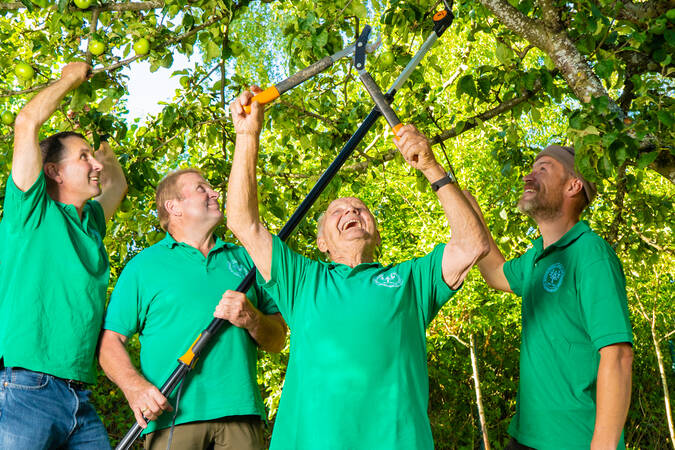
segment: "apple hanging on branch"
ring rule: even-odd
[[[134,42],[133,47],[134,51],[136,55],[145,55],[149,52],[150,46],[148,39],[144,38],[140,38]]]
[[[93,3],[93,0],[73,0],[74,4],[80,9],[86,9],[90,7]]]
[[[34,77],[35,73],[34,69],[28,64],[24,62],[20,62],[16,64],[14,71],[17,77],[24,81],[29,81]]]
[[[10,111],[3,111],[0,117],[1,122],[6,125],[11,125],[13,124],[15,119],[15,115]]]
[[[93,39],[89,41],[88,49],[92,55],[98,56],[104,53],[106,47],[104,43],[100,41]]]

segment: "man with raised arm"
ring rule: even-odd
[[[199,332],[209,324],[209,319],[218,305],[215,315],[230,322],[213,340],[184,381],[172,439],[172,449],[261,450],[263,446],[262,424],[266,417],[257,381],[257,346],[267,351],[278,352],[284,348],[286,329],[275,303],[256,285],[245,294],[233,291],[254,265],[243,248],[227,243],[214,236],[214,230],[223,220],[218,194],[196,169],[183,169],[168,174],[158,185],[156,195],[157,213],[161,227],[168,233],[162,241],[140,252],[124,268],[116,285],[106,314],[100,349],[99,361],[109,378],[121,388],[138,422],[147,434],[145,449],[167,449],[174,413],[161,414],[174,409],[156,386],[161,386],[176,366],[176,361],[191,345]],[[142,375],[135,369],[125,348],[126,340],[135,333],[139,334]]]
[[[242,108],[250,103],[253,93],[245,92],[230,107],[237,136],[228,192],[228,225],[248,251],[291,330],[290,358],[271,444],[271,449],[433,449],[433,441],[427,413],[428,387],[425,329],[441,308],[458,290],[470,268],[488,249],[487,237],[476,215],[460,191],[436,161],[426,138],[410,125],[401,128],[397,144],[406,161],[424,174],[434,187],[452,230],[452,237],[447,244],[440,244],[426,256],[386,267],[374,261],[374,251],[381,241],[374,217],[360,199],[350,197],[333,200],[320,220],[317,245],[330,259],[330,263],[311,260],[294,252],[277,237],[273,237],[260,221],[257,200],[256,167],[263,108],[254,101],[250,116]]]
[[[632,354],[632,333],[628,315],[625,279],[621,265],[612,248],[580,219],[580,215],[594,198],[597,189],[575,170],[574,148],[551,145],[537,155],[531,172],[524,177],[524,190],[517,207],[537,223],[541,236],[533,242],[533,247],[520,257],[506,261],[492,239],[489,254],[478,263],[481,273],[490,287],[522,296],[522,335],[520,355],[520,377],[516,413],[509,428],[510,440],[507,449],[611,449],[624,448],[622,431],[630,402]],[[482,215],[475,199],[467,194],[476,212]]]
[[[0,260],[0,409],[0,448],[14,449],[45,448],[109,448],[107,433],[90,402],[86,384],[95,383],[95,352],[104,312],[109,274],[109,260],[102,241],[106,230],[106,220],[110,218],[126,193],[127,185],[122,170],[107,141],[95,152],[81,134],[64,131],[38,142],[40,128],[56,110],[64,97],[88,78],[90,67],[84,63],[70,63],[63,68],[61,78],[37,94],[16,116],[12,169],[7,182],[0,236],[3,248]]]

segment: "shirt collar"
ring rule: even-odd
[[[171,249],[177,246],[184,245],[182,246],[192,247],[182,242],[177,242],[167,231],[165,237],[157,244],[165,246]],[[232,248],[236,247],[236,245],[225,242],[218,237],[214,236],[215,240],[215,244],[210,253],[220,250],[222,248]]]
[[[362,263],[353,268],[347,265],[333,262],[318,261],[322,264],[329,270],[333,271],[338,274],[346,278],[350,276],[371,268],[380,268],[383,266],[378,262]]]
[[[533,246],[537,249],[537,253],[541,254],[543,252],[548,253],[557,248],[563,248],[569,245],[578,239],[583,234],[591,230],[586,221],[582,220],[578,222],[557,241],[550,245],[544,250],[543,247],[543,237],[540,237],[532,241]]]

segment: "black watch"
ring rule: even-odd
[[[447,172],[447,174],[442,178],[432,183],[431,184],[432,190],[435,192],[439,190],[442,187],[448,184],[456,184],[456,179],[453,173],[451,172]]]

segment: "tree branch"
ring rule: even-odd
[[[92,7],[86,10],[99,9],[102,11],[138,11],[156,9],[164,7],[164,1],[160,0],[150,0],[152,1],[123,3],[108,3],[101,6]],[[19,2],[0,3],[0,11],[25,9],[26,8],[24,4]],[[86,11],[73,6],[68,8],[69,12]],[[57,9],[57,6],[51,6],[43,9]]]
[[[216,16],[200,25],[183,34],[168,40],[161,44],[165,47],[174,44],[195,34],[207,27],[225,18],[224,14],[223,16]],[[22,95],[40,90],[53,84],[59,80],[49,80],[48,82],[19,91],[0,91],[0,98]],[[139,58],[147,57],[147,55],[136,55],[134,56],[105,67],[95,69],[91,72],[94,74],[101,72],[114,70],[129,64]]]

